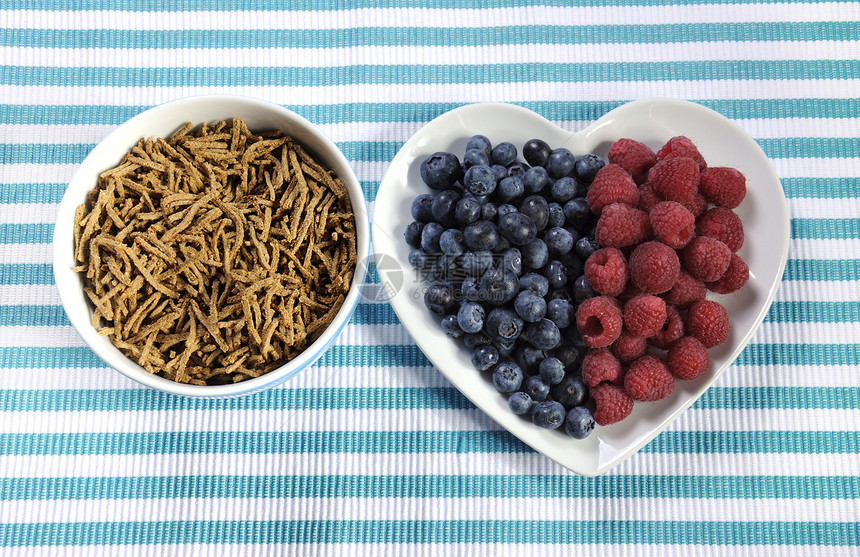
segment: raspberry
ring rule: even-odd
[[[687,157],[681,157],[660,161],[653,166],[648,176],[647,183],[653,188],[654,192],[669,200],[684,203],[689,203],[693,201],[698,189],[700,174],[699,167],[695,161]]]
[[[657,294],[668,291],[676,282],[680,273],[680,262],[677,254],[673,249],[659,241],[649,241],[641,244],[634,249],[628,260],[628,264],[632,284],[645,293]]]
[[[662,360],[650,355],[645,355],[632,363],[624,377],[624,389],[633,400],[644,401],[654,401],[663,399],[673,391],[674,385],[674,378]]]
[[[665,200],[662,196],[656,193],[647,181],[639,187],[639,199],[638,208],[647,212],[649,212],[657,204]]]
[[[608,161],[612,164],[617,164],[630,174],[636,184],[640,184],[645,181],[648,171],[657,161],[655,153],[646,145],[640,142],[627,138],[622,138],[613,143],[610,148],[608,154]]]
[[[746,194],[746,183],[745,176],[736,169],[727,167],[711,167],[701,173],[699,186],[702,194],[712,203],[732,210],[741,204]]]
[[[732,254],[728,268],[722,277],[715,281],[705,283],[705,286],[712,291],[719,294],[729,294],[741,289],[745,285],[749,278],[749,269],[747,263],[736,254]]]
[[[584,383],[589,387],[594,387],[604,381],[615,383],[619,381],[622,373],[622,366],[618,359],[607,349],[602,348],[600,349],[590,350],[583,359],[581,366],[581,372]]]
[[[595,231],[595,240],[604,247],[623,247],[635,245],[645,240],[651,236],[652,232],[649,216],[646,212],[622,203],[613,203],[604,207],[597,223]]]
[[[633,401],[630,397],[621,387],[608,383],[601,383],[591,389],[591,396],[595,403],[596,408],[593,416],[596,422],[600,425],[607,425],[621,421],[631,413],[633,408]]]
[[[732,252],[724,243],[716,239],[705,236],[696,236],[684,249],[682,253],[684,268],[693,276],[705,282],[717,281],[726,271],[731,258]]]
[[[695,216],[681,204],[673,201],[665,201],[656,204],[649,212],[651,226],[656,237],[673,249],[680,249],[689,243],[696,234],[696,227]]]
[[[623,309],[623,323],[631,334],[641,337],[649,337],[657,333],[665,323],[667,315],[665,301],[661,298],[649,294],[645,294],[634,297],[625,303]]]
[[[721,344],[727,340],[730,330],[730,324],[727,311],[720,303],[710,300],[702,300],[691,306],[687,313],[686,325],[688,334],[696,338],[707,348],[712,348]]]
[[[608,164],[599,170],[588,190],[586,199],[591,210],[595,215],[600,215],[605,206],[614,203],[625,203],[631,206],[636,206],[639,198],[639,190],[631,177],[620,165]]]
[[[665,296],[666,302],[684,310],[694,303],[705,298],[707,291],[704,282],[692,276],[684,270],[682,270],[677,282]]]
[[[622,332],[618,339],[610,346],[610,350],[621,363],[629,363],[647,353],[648,345],[646,338],[635,336],[622,327]]]
[[[674,343],[669,349],[667,353],[667,366],[670,372],[676,377],[683,380],[691,380],[698,377],[707,370],[710,364],[708,351],[700,341],[694,337],[690,336],[685,336]]]
[[[599,249],[591,254],[585,262],[584,273],[587,281],[597,293],[609,296],[618,296],[625,290],[629,277],[629,273],[626,260],[621,251],[613,247]]]
[[[657,160],[669,160],[673,158],[686,157],[693,159],[698,165],[701,171],[707,168],[707,163],[693,142],[688,138],[684,136],[677,136],[672,138],[662,146],[657,155]]]
[[[739,251],[744,242],[744,233],[743,224],[740,218],[730,209],[717,206],[711,208],[701,216],[697,224],[698,235],[711,237],[721,241],[733,252]]]
[[[705,213],[709,206],[708,200],[698,191],[691,200],[682,203],[682,205],[692,213],[697,219]]]
[[[666,311],[667,317],[661,329],[655,334],[648,338],[648,342],[652,345],[663,350],[667,349],[676,341],[684,336],[686,328],[684,318],[676,307],[667,304]]]
[[[622,313],[618,303],[614,298],[603,296],[598,296],[584,300],[577,309],[576,316],[577,326],[586,345],[590,348],[601,348],[610,346],[620,335],[623,322]]]

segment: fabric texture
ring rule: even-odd
[[[622,555],[857,555],[860,530],[860,163],[860,2],[650,1],[609,2],[492,0],[468,5],[450,0],[236,1],[0,0],[0,555]],[[141,387],[103,364],[73,330],[61,306],[51,270],[53,222],[66,185],[89,150],[122,122],[152,106],[188,95],[231,92],[279,103],[318,124],[344,151],[362,182],[371,215],[380,181],[398,148],[425,123],[452,108],[483,100],[520,104],[575,132],[627,100],[667,96],[701,103],[737,122],[761,145],[781,177],[791,216],[791,251],[778,295],[761,328],[731,368],[680,419],[623,464],[596,479],[570,473],[509,435],[453,388],[418,349],[388,304],[363,301],[337,343],[312,368],[278,387],[250,396],[224,400],[184,399]]]

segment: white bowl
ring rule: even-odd
[[[447,112],[426,125],[405,143],[392,162],[378,190],[375,213],[387,217],[373,222],[374,250],[378,258],[385,257],[389,268],[394,260],[407,274],[411,270],[407,257],[410,250],[404,240],[404,229],[411,220],[410,205],[418,194],[431,192],[420,179],[419,164],[435,151],[450,151],[461,157],[467,140],[474,134],[485,135],[494,143],[509,141],[520,149],[528,139],[541,138],[554,148],[565,147],[578,155],[593,152],[605,158],[611,143],[623,136],[642,141],[656,151],[672,136],[686,135],[695,143],[710,166],[734,166],[747,176],[748,195],[736,211],[743,221],[747,240],[739,254],[749,264],[750,280],[742,290],[729,296],[712,296],[728,307],[733,329],[727,342],[711,351],[711,370],[694,381],[678,381],[671,396],[656,403],[637,402],[630,417],[614,425],[599,427],[585,440],[574,440],[560,430],[544,430],[509,411],[506,398],[496,391],[488,377],[474,370],[466,346],[447,337],[441,330],[437,319],[423,304],[422,290],[426,285],[416,279],[391,295],[390,301],[397,315],[422,350],[446,378],[483,411],[525,443],[574,472],[589,476],[600,474],[621,463],[665,429],[729,368],[761,324],[775,295],[788,257],[789,223],[787,204],[778,176],[758,144],[737,125],[716,112],[691,102],[667,99],[648,99],[622,105],[577,134],[569,132],[531,111],[514,105],[491,103],[469,105]]]
[[[200,397],[225,397],[253,393],[280,383],[294,376],[317,360],[333,342],[350,319],[359,299],[359,288],[365,279],[366,265],[362,263],[369,253],[370,232],[365,199],[359,182],[346,158],[334,143],[313,124],[296,113],[275,104],[247,97],[214,95],[184,98],[152,108],[132,118],[120,126],[96,146],[83,162],[70,183],[61,202],[55,226],[53,244],[53,270],[61,301],[70,321],[90,348],[109,366],[143,385],[175,394]],[[142,138],[169,137],[186,122],[197,124],[204,122],[214,123],[240,117],[252,131],[281,129],[313,153],[342,180],[349,194],[356,221],[357,251],[360,264],[356,268],[353,282],[342,307],[329,327],[297,357],[286,364],[259,377],[228,385],[201,386],[178,383],[150,373],[127,357],[117,349],[107,336],[99,335],[91,323],[92,307],[83,292],[81,275],[74,271],[73,213],[95,186],[100,173],[117,165],[125,154]]]

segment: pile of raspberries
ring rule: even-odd
[[[734,211],[746,196],[746,178],[738,170],[727,167],[709,167],[695,145],[686,137],[677,135],[655,152],[643,143],[626,138],[616,141],[608,152],[608,164],[597,173],[587,195],[589,207],[598,218],[594,237],[600,246],[585,262],[585,277],[597,295],[584,301],[577,310],[576,321],[582,337],[589,350],[582,363],[582,378],[589,387],[596,407],[594,418],[599,425],[615,423],[630,415],[635,401],[657,401],[673,392],[675,379],[694,380],[710,367],[708,350],[727,341],[731,323],[724,305],[706,298],[707,291],[725,295],[743,288],[749,277],[748,265],[736,254],[745,241],[742,222]]]

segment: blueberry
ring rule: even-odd
[[[473,348],[471,355],[471,361],[474,367],[479,371],[488,371],[498,364],[500,357],[498,350],[493,346],[489,344],[484,344]]]
[[[526,322],[535,322],[541,319],[545,316],[547,308],[547,304],[543,296],[541,296],[529,290],[523,290],[516,297],[514,303],[514,308],[517,314]]]
[[[517,199],[523,195],[525,191],[524,181],[517,177],[511,176],[507,176],[500,181],[498,183],[496,192],[499,199],[506,202],[512,200]]]
[[[497,206],[497,217],[500,218],[507,214],[511,213],[518,212],[517,208],[513,205],[508,203],[503,203]]]
[[[523,200],[518,207],[520,212],[530,217],[534,222],[538,231],[544,230],[547,225],[549,218],[548,202],[542,195],[530,195]]]
[[[461,177],[461,166],[459,161],[454,154],[447,152],[438,152],[433,154],[422,162],[420,166],[420,174],[423,180],[431,189],[442,190],[452,187]]]
[[[515,162],[517,155],[517,149],[511,142],[501,142],[492,147],[490,155],[491,162],[498,165],[507,166]]]
[[[530,242],[535,238],[538,230],[534,220],[529,216],[519,211],[515,210],[504,214],[500,214],[498,220],[498,227],[501,235],[514,245],[521,246]]]
[[[429,268],[432,264],[432,259],[422,248],[413,248],[408,255],[408,261],[413,268],[417,270],[424,270]]]
[[[467,190],[477,196],[490,195],[496,189],[497,183],[494,171],[487,165],[476,165],[469,168],[466,172],[463,179],[463,184]]]
[[[549,217],[547,227],[562,227],[565,223],[565,217],[563,207],[559,203],[553,202],[549,202],[548,207]]]
[[[424,295],[424,302],[427,308],[438,314],[445,315],[452,311],[456,306],[456,302],[452,286],[448,284],[431,284],[427,289]]]
[[[424,223],[433,221],[432,209],[431,209],[434,196],[431,194],[421,194],[414,199],[411,206],[411,216],[417,221]]]
[[[421,234],[424,224],[423,222],[417,221],[412,221],[407,226],[404,233],[405,241],[410,247],[417,248],[421,246]]]
[[[596,291],[592,288],[585,275],[581,275],[575,280],[573,289],[574,293],[574,299],[577,304],[579,304],[588,299],[597,296]]]
[[[532,375],[538,372],[540,362],[546,358],[546,352],[536,348],[526,342],[518,342],[514,356],[516,363],[527,373]]]
[[[532,408],[534,402],[528,394],[522,391],[518,391],[513,393],[512,393],[508,399],[508,404],[511,411],[517,415],[526,415]]]
[[[472,250],[493,250],[498,243],[499,235],[496,225],[489,221],[483,220],[479,220],[466,226],[463,231],[464,239],[466,246]],[[424,227],[426,232],[427,226]]]
[[[525,379],[525,380],[521,388],[524,392],[528,393],[533,400],[539,402],[545,400],[549,394],[550,390],[550,386],[538,375],[534,375]]]
[[[489,166],[490,162],[489,156],[481,150],[475,149],[470,149],[465,151],[462,168],[465,171],[475,166]]]
[[[530,269],[541,269],[546,265],[549,259],[549,252],[546,244],[541,238],[537,238],[521,247],[524,267]]]
[[[552,151],[551,147],[544,141],[540,139],[531,139],[524,144],[522,148],[523,156],[528,163],[533,166],[545,166],[548,159]]]
[[[582,231],[591,221],[593,216],[586,198],[582,197],[577,197],[567,201],[564,205],[564,211],[566,222],[578,230]]]
[[[587,396],[587,388],[580,375],[567,374],[561,382],[551,387],[551,396],[565,407],[569,409],[583,404]]]
[[[577,159],[574,168],[577,178],[583,182],[590,184],[593,180],[596,174],[605,164],[604,160],[597,155],[592,153],[593,154],[587,154]]]
[[[476,149],[484,152],[488,156],[490,155],[492,147],[490,140],[486,136],[480,135],[475,135],[470,137],[465,146],[465,150]]]
[[[517,276],[512,273],[501,268],[493,267],[484,272],[479,281],[479,294],[482,300],[494,305],[501,305],[513,300],[517,293],[519,284]]]
[[[551,194],[552,198],[560,203],[564,203],[578,196],[579,188],[576,179],[569,176],[565,176],[556,180],[551,187]]]
[[[457,222],[455,216],[456,207],[461,198],[461,194],[455,190],[450,189],[443,191],[436,195],[431,206],[431,210],[433,215],[433,219],[437,222],[448,228],[456,226]]]
[[[482,204],[474,197],[464,197],[455,206],[454,217],[458,224],[462,226],[477,221],[480,217],[482,208]]]
[[[521,276],[523,271],[521,251],[516,248],[508,248],[502,254],[501,268],[512,273],[517,277]]]
[[[585,406],[576,406],[568,412],[564,422],[564,430],[569,436],[578,439],[584,439],[589,436],[595,426],[595,421],[590,411]]]
[[[527,171],[530,167],[523,163],[519,162],[515,162],[507,167],[508,176],[512,176],[517,177],[522,179]]]
[[[568,299],[560,298],[554,298],[547,303],[547,308],[546,317],[556,324],[559,329],[563,329],[570,326],[575,319],[575,309]]]
[[[566,254],[561,254],[556,257],[560,261],[567,271],[568,282],[574,278],[580,276],[584,273],[584,261],[572,250]]]
[[[487,334],[483,332],[479,332],[477,333],[468,333],[464,334],[463,340],[466,347],[472,350],[480,346],[485,345],[489,345],[493,342]]]
[[[437,255],[431,266],[431,276],[438,281],[454,283],[459,283],[466,277],[460,265],[457,257],[444,254]]]
[[[576,159],[572,152],[565,148],[558,148],[551,152],[545,165],[550,177],[556,179],[570,175],[574,169]]]
[[[566,413],[564,406],[556,401],[546,400],[536,404],[532,412],[532,419],[534,424],[540,427],[548,429],[556,429],[561,426],[564,420]]]
[[[466,251],[462,256],[461,261],[461,265],[468,276],[479,277],[488,269],[493,265],[493,254],[487,250],[480,250],[476,251]]]
[[[428,253],[439,253],[440,251],[439,241],[441,236],[445,229],[441,224],[434,222],[429,222],[423,227],[421,235],[421,248]]]
[[[520,389],[523,379],[523,372],[516,364],[510,361],[502,361],[496,365],[493,375],[493,383],[497,390],[503,393],[512,393]]]
[[[539,364],[539,375],[547,385],[554,385],[560,383],[563,379],[565,375],[565,368],[561,360],[555,357],[548,357]]]
[[[549,283],[551,289],[558,289],[563,287],[567,282],[568,277],[566,268],[559,260],[552,260],[543,268],[543,273]]]
[[[493,339],[493,346],[496,347],[501,357],[508,357],[512,354],[514,350],[517,345],[516,339]]]
[[[458,323],[458,315],[454,314],[450,314],[445,316],[441,321],[441,328],[450,338],[460,338],[464,333],[464,332]]]
[[[480,213],[479,220],[483,220],[492,221],[496,219],[497,213],[497,207],[493,202],[488,202],[481,205],[481,209]]]
[[[514,340],[519,337],[522,332],[524,324],[522,320],[516,313],[509,309],[505,308],[493,308],[487,315],[485,322],[485,329],[488,335],[495,340]]]
[[[496,164],[490,165],[496,176],[497,183],[509,176],[508,173],[508,168],[504,166]]]
[[[559,227],[554,227],[547,230],[544,235],[544,240],[550,253],[555,255],[566,254],[573,248],[575,240],[572,234],[566,229]]]
[[[444,231],[440,237],[439,243],[441,252],[444,254],[452,256],[459,256],[464,252],[463,237],[462,232],[458,229],[452,228]]]
[[[590,255],[601,247],[597,243],[587,236],[583,236],[575,243],[574,250],[577,256],[578,256],[583,260],[587,260]]]
[[[486,313],[482,305],[477,302],[466,301],[461,304],[457,314],[457,320],[460,327],[465,333],[475,333],[479,332],[483,329]]]
[[[519,289],[522,291],[530,291],[544,298],[548,292],[549,288],[549,284],[546,278],[539,274],[532,272],[523,275],[519,280]]]
[[[524,338],[533,346],[541,350],[550,350],[559,346],[561,342],[561,333],[558,327],[549,319],[544,318],[532,323],[530,323],[525,326],[523,333]]]
[[[527,170],[523,176],[522,181],[526,192],[531,193],[537,193],[542,191],[551,184],[551,180],[547,171],[543,166],[533,166]]]
[[[563,344],[553,351],[553,357],[559,360],[564,368],[565,371],[574,371],[578,370],[585,351],[571,344]],[[565,332],[569,333],[570,329]],[[576,329],[576,327],[572,327],[572,329]]]
[[[480,301],[480,295],[478,287],[478,279],[472,276],[466,276],[460,284],[460,294],[462,298],[467,301]]]

